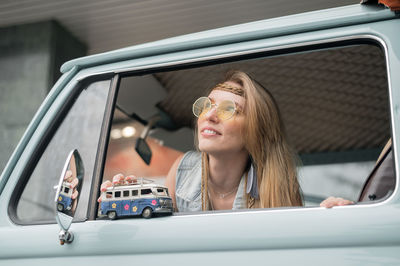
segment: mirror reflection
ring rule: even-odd
[[[57,220],[62,228],[67,231],[74,217],[80,194],[84,170],[81,158],[77,150],[73,150],[69,155],[66,160],[64,168],[61,174],[56,195],[56,200]]]

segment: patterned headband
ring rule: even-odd
[[[221,90],[230,92],[236,94],[236,95],[244,97],[244,91],[243,89],[239,87],[235,87],[225,83],[219,83],[221,84],[217,84],[213,89],[214,90]]]

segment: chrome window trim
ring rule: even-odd
[[[375,41],[383,47],[385,57],[387,72],[388,89],[389,89],[390,120],[392,125],[394,124],[393,109],[393,99],[390,75],[390,67],[388,57],[388,48],[385,42],[381,37],[371,34],[358,34],[339,37],[329,38],[321,40],[296,43],[270,47],[260,48],[238,52],[233,52],[219,55],[207,56],[199,58],[175,61],[166,63],[162,63],[128,68],[124,68],[112,71],[95,72],[91,74],[82,76],[78,80],[86,79],[87,77],[113,73],[118,74],[142,70],[146,70],[197,63],[214,60],[225,59],[231,57],[235,57],[282,50],[317,45],[346,41],[368,39]],[[240,215],[248,213],[280,212],[283,211],[287,212],[308,211],[312,211],[324,209],[324,207],[295,207],[289,208],[258,209],[257,211],[243,210],[233,212],[229,210],[215,213],[197,213],[192,214],[188,213],[172,216],[175,217],[187,217],[215,215]],[[395,160],[396,185],[392,194],[384,200],[376,203],[340,206],[332,207],[335,208],[367,208],[380,206],[392,200],[399,190],[399,171],[397,171],[398,160],[397,156],[394,156]],[[393,141],[393,148],[394,150],[397,144],[396,139],[392,137]],[[392,136],[396,136],[395,127],[392,126]]]

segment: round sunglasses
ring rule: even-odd
[[[240,111],[237,107],[234,101],[230,100],[225,100],[221,102],[218,104],[213,104],[210,99],[211,98],[205,97],[199,97],[194,103],[192,108],[193,114],[197,117],[199,117],[207,113],[212,109],[210,108],[216,107],[216,113],[218,118],[222,120],[227,120],[231,118],[232,118],[235,113]]]

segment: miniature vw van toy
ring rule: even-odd
[[[72,198],[73,189],[71,189],[71,184],[68,182],[63,182],[62,185],[58,199],[57,208],[57,210],[61,212],[65,210],[70,210],[72,207]]]
[[[151,218],[155,214],[172,214],[173,208],[172,200],[168,193],[168,189],[164,186],[153,183],[153,181],[142,178],[129,184],[119,185],[115,185],[109,188],[101,194],[101,215],[107,215],[111,220],[124,216],[134,216],[141,215],[145,218]]]

